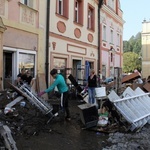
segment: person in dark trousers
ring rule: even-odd
[[[31,85],[31,82],[33,78],[31,75],[30,71],[27,70],[26,73],[27,78],[26,76],[26,83],[27,81],[28,85]]]
[[[26,72],[24,68],[22,68],[21,71],[17,76],[17,85],[19,85],[23,83],[24,82],[26,82],[27,77]]]
[[[88,89],[89,101],[87,101],[91,104],[94,104],[95,102],[95,89],[97,86],[97,76],[95,75],[95,71],[92,69],[90,72],[90,74],[88,78],[88,82],[87,85]]]
[[[61,93],[61,106],[64,110],[66,114],[66,115],[65,119],[69,121],[71,120],[70,115],[69,107],[68,102],[69,96],[68,87],[63,76],[60,74],[58,74],[56,69],[52,69],[50,72],[51,75],[55,80],[51,85],[50,87],[43,91],[38,94],[38,96],[40,96],[44,94],[45,93],[51,92],[55,87],[57,87],[59,92]]]

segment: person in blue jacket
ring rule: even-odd
[[[62,75],[57,73],[57,69],[52,69],[50,72],[51,76],[56,80],[51,84],[52,85],[45,90],[39,93],[38,96],[40,96],[44,94],[45,93],[47,93],[53,91],[53,90],[56,86],[58,90],[61,94],[61,106],[64,110],[66,114],[66,118],[65,116],[66,120],[70,121],[68,120],[72,119],[70,118],[70,114],[68,102],[69,96],[68,87],[63,76]]]

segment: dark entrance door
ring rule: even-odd
[[[4,89],[9,88],[9,86],[8,82],[11,82],[12,84],[12,52],[4,52]]]

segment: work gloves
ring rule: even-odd
[[[40,98],[44,93],[45,95],[45,91],[41,91],[43,92],[39,92],[38,95]]]

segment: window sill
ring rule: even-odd
[[[74,21],[74,24],[81,27],[84,25],[81,23],[77,23],[79,22]]]
[[[55,13],[57,17],[61,18],[65,20],[69,20],[67,19],[69,18],[63,15],[61,15],[57,13]]]
[[[32,10],[36,12],[39,12],[37,10],[31,7],[20,2],[18,2],[19,5],[23,7],[25,7]]]
[[[94,33],[95,31],[95,30],[87,27],[87,31],[88,29],[89,31]]]

